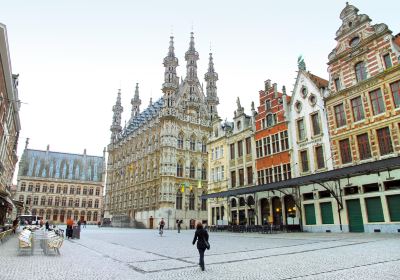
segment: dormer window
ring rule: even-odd
[[[352,47],[354,47],[358,45],[360,41],[360,37],[358,36],[354,36],[356,37],[353,37],[350,41],[349,45]]]
[[[237,129],[240,130],[241,128],[241,123],[239,120],[237,123]]]

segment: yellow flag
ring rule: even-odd
[[[185,187],[183,183],[181,186],[181,193],[184,193],[185,189]]]
[[[201,189],[202,187],[201,180],[199,180],[198,183],[198,189]]]
[[[192,185],[190,185],[189,190],[192,191],[193,189]]]

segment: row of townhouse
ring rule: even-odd
[[[399,63],[400,47],[400,34],[394,37],[386,24],[371,24],[371,19],[366,14],[358,14],[358,9],[347,3],[340,15],[342,23],[336,34],[337,45],[329,55],[328,69],[329,81],[312,74],[307,69],[303,59],[299,57],[297,77],[291,96],[287,95],[285,87],[279,92],[277,86],[267,79],[264,90],[259,92],[259,105],[256,112],[253,104],[250,116],[246,115],[238,100],[233,122],[214,120],[212,134],[209,140],[209,158],[208,209],[209,224],[236,224],[259,225],[268,223],[306,231],[394,232],[400,232],[400,133],[400,67]]]

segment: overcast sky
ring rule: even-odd
[[[246,112],[250,112],[251,100],[258,106],[258,94],[267,78],[278,84],[278,90],[285,84],[288,91],[292,90],[297,68],[297,59],[300,54],[304,57],[308,71],[327,79],[327,56],[335,46],[335,33],[340,26],[339,14],[345,6],[345,1],[306,0],[302,1],[239,1],[227,0],[177,1],[173,0],[147,1],[104,1],[96,0],[42,1],[0,0],[0,21],[7,26],[13,74],[20,74],[19,97],[22,102],[20,114],[22,130],[17,153],[22,154],[26,138],[30,138],[29,148],[44,150],[49,143],[52,151],[82,153],[85,148],[90,155],[102,155],[103,148],[109,143],[112,112],[118,89],[122,88],[123,124],[129,118],[135,83],[140,83],[141,112],[148,106],[150,97],[155,100],[161,97],[161,86],[163,82],[163,58],[167,55],[169,38],[172,32],[175,38],[175,53],[179,60],[178,75],[184,76],[186,72],[184,54],[188,49],[190,33],[193,27],[197,51],[200,55],[198,70],[200,80],[204,81],[210,47],[214,56],[215,68],[219,75],[217,84],[220,103],[218,110],[221,117],[231,119],[236,105],[235,100],[238,95]],[[359,8],[359,13],[369,14],[373,24],[385,22],[395,35],[400,32],[399,18],[400,0],[366,1],[356,0],[349,3]]]

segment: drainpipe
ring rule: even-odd
[[[337,202],[338,210],[338,214],[340,226],[340,230],[343,231],[342,227],[341,214],[341,207],[338,201]],[[338,179],[338,184],[336,184],[336,191],[339,195],[341,200],[342,200],[342,193],[340,185],[340,179]],[[339,190],[338,188],[339,186]]]

